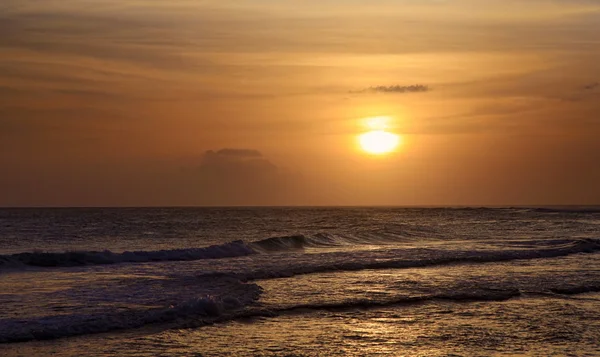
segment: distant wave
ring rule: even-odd
[[[525,213],[549,213],[562,214],[560,213],[569,214],[595,214],[600,213],[600,206],[570,206],[544,207],[522,206],[492,207],[480,206],[482,207],[459,207],[437,208],[431,208],[428,210],[439,210],[444,211],[446,210],[460,212],[460,211],[469,212],[502,212]]]
[[[556,208],[548,207],[530,208],[531,211],[541,213],[555,213],[560,214],[558,213],[573,214],[595,214],[600,213],[600,207],[594,206],[588,207],[558,207]]]

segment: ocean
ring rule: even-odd
[[[600,207],[426,208],[379,208],[176,208],[0,209],[0,356],[463,356],[600,356]]]

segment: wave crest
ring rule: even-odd
[[[333,247],[341,245],[341,242],[331,235],[321,233],[312,236],[298,235],[294,235],[278,237],[274,237],[250,243],[250,246],[254,249],[261,252],[270,252],[294,250],[298,250],[310,247]]]
[[[91,265],[104,265],[122,263],[135,263],[173,261],[188,261],[210,259],[217,259],[241,257],[259,253],[280,252],[286,251],[299,250],[309,247],[329,247],[341,245],[333,236],[325,234],[317,234],[313,236],[295,235],[269,238],[255,242],[247,243],[241,240],[234,241],[219,245],[214,245],[209,247],[151,251],[128,251],[121,253],[115,253],[108,250],[102,251],[71,251],[59,253],[53,252],[27,252],[8,255],[0,255],[0,267],[34,266],[39,267],[67,267]]]
[[[198,248],[152,251],[138,251],[118,253],[114,253],[110,251],[75,251],[60,253],[36,252],[19,253],[10,255],[0,255],[0,266],[17,266],[21,265],[41,267],[65,267],[89,265],[100,265],[122,263],[158,262],[163,261],[188,261],[195,260],[228,258],[245,256],[257,253],[243,241],[239,240],[219,245],[215,245],[203,248]]]
[[[178,326],[186,327],[184,323],[206,324],[223,319],[233,319],[238,313],[243,312],[243,307],[248,305],[257,300],[263,290],[257,284],[243,284],[239,282],[231,281],[231,290],[218,295],[207,295],[194,298],[161,308],[131,310],[124,312],[48,316],[26,320],[12,319],[1,320],[0,329],[0,343],[26,342],[36,340],[47,340],[82,335],[137,328],[151,324],[165,324],[174,323]]]

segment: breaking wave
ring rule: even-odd
[[[0,255],[0,266],[13,267],[24,266],[47,267],[66,267],[92,265],[102,265],[122,263],[135,263],[173,261],[188,261],[210,259],[218,259],[239,257],[262,253],[298,250],[310,247],[319,247],[336,246],[340,244],[332,236],[324,234],[317,234],[310,237],[303,235],[294,235],[269,238],[255,242],[247,243],[241,240],[234,241],[223,244],[200,248],[195,248],[153,251],[128,251],[120,253],[115,253],[108,250],[102,251],[71,251],[58,253],[52,252],[29,252],[6,255]]]
[[[244,256],[257,253],[245,243],[240,240],[218,245],[201,248],[167,250],[153,251],[138,251],[118,253],[114,253],[110,251],[74,251],[61,253],[35,252],[20,253],[9,255],[0,255],[0,266],[16,266],[23,265],[41,267],[64,267],[90,265],[101,265],[123,263],[157,262],[164,261],[188,261],[195,260],[228,258]]]
[[[254,284],[238,284],[235,294],[216,296],[211,295],[195,298],[162,308],[130,310],[125,312],[86,314],[78,314],[51,316],[25,320],[15,319],[0,320],[0,343],[24,342],[36,340],[47,340],[82,335],[137,328],[152,324],[165,324],[174,323],[178,326],[183,327],[185,321],[205,324],[213,322],[217,319],[234,318],[235,313],[258,298],[262,289]]]
[[[138,328],[148,325],[156,324],[162,328],[192,328],[244,318],[263,317],[271,317],[291,313],[303,313],[308,310],[344,311],[354,309],[367,309],[390,306],[419,304],[436,301],[446,301],[458,303],[481,302],[500,302],[524,296],[519,289],[485,289],[480,288],[469,291],[443,292],[428,295],[400,296],[384,299],[361,299],[293,305],[277,308],[262,308],[258,306],[252,307],[251,304],[258,299],[262,289],[256,284],[243,284],[247,287],[241,296],[208,296],[192,299],[170,307],[111,314],[79,315],[49,316],[31,320],[3,320],[0,326],[0,343],[9,343],[56,339],[60,338]],[[549,291],[556,294],[571,295],[600,291],[600,286],[575,286],[568,288],[554,288]]]
[[[338,310],[422,303],[430,301],[445,300],[454,302],[489,301],[502,301],[524,295],[518,288],[495,288],[476,286],[471,289],[447,287],[441,291],[412,295],[388,297],[363,298],[340,301],[324,299],[318,302],[285,306],[271,306],[256,304],[263,289],[253,280],[278,278],[329,271],[354,271],[368,269],[410,268],[459,263],[478,263],[558,257],[582,253],[600,252],[600,240],[592,239],[576,240],[558,240],[548,247],[548,242],[530,241],[531,249],[457,251],[426,249],[396,249],[378,252],[368,259],[356,252],[326,253],[314,255],[309,259],[302,259],[270,266],[261,264],[252,268],[244,264],[242,272],[203,273],[184,276],[161,288],[177,290],[172,294],[154,297],[151,289],[140,291],[131,283],[118,285],[142,294],[136,298],[147,302],[146,308],[136,307],[126,310],[109,307],[100,312],[96,311],[85,313],[79,311],[63,315],[37,316],[25,319],[13,318],[0,320],[0,343],[8,343],[50,339],[136,328],[154,324],[161,328],[181,328],[194,327],[246,317],[266,317],[289,313],[301,313],[305,310]],[[307,239],[301,235],[268,239],[248,244],[238,241],[223,245],[192,250],[196,253],[171,251],[155,252],[142,252],[145,259],[174,259],[185,260],[210,257],[220,257],[224,254],[255,254],[259,246],[263,251],[295,249],[307,246],[338,244],[333,237],[326,236]],[[569,295],[600,291],[600,286],[594,280],[543,286],[541,291],[527,291],[526,294],[545,293]],[[97,290],[108,301],[119,301],[124,295]],[[60,256],[59,263],[72,265],[73,261]],[[121,261],[130,254],[114,255]]]
[[[248,244],[255,250],[261,252],[285,251],[302,249],[312,247],[316,248],[321,247],[333,247],[341,245],[342,243],[339,238],[337,239],[331,235],[323,234],[317,234],[313,236],[295,235],[269,238]]]
[[[44,252],[30,252],[7,255],[0,255],[0,267],[14,268],[21,266],[48,267],[71,267],[75,266],[174,261],[185,261],[232,258],[264,253],[273,253],[315,248],[335,247],[356,244],[348,240],[325,234],[317,234],[313,236],[295,235],[269,238],[255,242],[247,243],[241,240],[202,248],[197,248],[151,251],[139,251],[116,253],[109,251],[73,251],[60,253]],[[407,260],[389,260],[359,263],[353,262],[345,263],[323,264],[315,266],[303,266],[298,269],[301,273],[335,270],[351,270],[393,268],[416,267],[456,263],[478,263],[524,259],[549,258],[581,253],[592,253],[600,250],[600,239],[570,239],[509,241],[507,246],[514,245],[525,249],[500,250],[447,251],[442,257],[433,256],[429,259]],[[268,272],[258,273],[258,278],[267,278],[294,275],[294,272]],[[377,243],[376,240],[364,240],[362,244]],[[403,249],[391,251],[407,251]]]

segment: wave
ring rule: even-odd
[[[25,322],[16,320],[3,320],[0,329],[0,343],[25,342],[35,340],[45,340],[89,334],[136,328],[155,323],[166,323],[182,317],[196,316],[201,317],[218,315],[224,309],[221,301],[208,297],[191,300],[181,305],[167,308],[145,311],[136,311],[112,315],[98,314],[51,316]]]
[[[9,343],[56,339],[66,337],[138,328],[148,325],[157,324],[165,325],[172,324],[182,327],[184,321],[206,324],[211,323],[218,319],[230,319],[236,316],[236,311],[240,311],[245,306],[258,299],[262,290],[257,284],[242,284],[238,282],[235,291],[221,296],[205,296],[191,299],[168,307],[149,309],[140,309],[116,313],[76,314],[68,315],[48,316],[35,319],[22,320],[16,319],[6,319],[0,321],[0,343]]]
[[[104,265],[122,263],[134,263],[199,260],[233,258],[265,253],[273,253],[300,250],[307,248],[320,248],[367,244],[384,244],[385,240],[377,237],[353,238],[349,239],[325,234],[317,234],[312,236],[296,235],[269,238],[249,243],[239,240],[210,247],[152,251],[139,251],[116,253],[109,251],[73,251],[60,253],[44,252],[30,252],[7,255],[0,255],[0,267],[15,268],[24,266],[43,267],[69,267],[91,265]],[[374,261],[356,261],[351,259],[347,262],[335,260],[330,264],[302,265],[295,267],[290,271],[285,269],[276,271],[256,270],[247,280],[282,277],[317,272],[343,270],[406,268],[459,263],[479,263],[525,259],[549,258],[581,253],[589,253],[600,251],[600,239],[579,239],[529,240],[511,240],[501,243],[506,248],[511,247],[519,249],[481,250],[462,251],[458,250],[439,250],[423,248],[388,249],[384,256],[388,259],[378,259]],[[433,255],[418,260],[394,259],[393,254],[406,256],[405,252],[423,252],[423,250]]]
[[[294,235],[278,237],[273,237],[250,243],[249,245],[255,250],[261,252],[269,252],[280,251],[297,250],[312,247],[333,247],[342,245],[343,242],[331,235],[321,233],[312,236],[298,235]]]
[[[353,259],[354,252],[349,255],[340,255],[338,259],[316,259],[311,262],[303,262],[299,264],[290,264],[276,269],[270,268],[263,268],[242,272],[225,274],[228,276],[245,281],[281,278],[285,278],[293,276],[325,272],[394,269],[416,268],[455,264],[459,264],[504,262],[508,261],[553,258],[584,253],[594,253],[600,251],[600,239],[589,239],[563,241],[559,239],[560,244],[550,248],[544,244],[541,248],[535,249],[453,251],[448,250],[416,249],[393,250],[384,252],[385,256],[378,256],[365,262],[362,258]],[[216,273],[206,273],[198,276],[211,277]],[[404,258],[393,258],[396,252]],[[410,255],[417,258],[410,259]]]
[[[560,214],[558,213],[575,214],[595,214],[600,213],[600,207],[596,206],[589,206],[585,207],[559,207],[555,208],[549,207],[544,207],[530,208],[530,211],[540,213],[553,213]]]
[[[315,310],[336,311],[344,311],[356,309],[369,309],[405,305],[421,304],[436,301],[446,301],[458,303],[506,301],[515,298],[519,297],[523,294],[517,289],[504,290],[494,289],[478,289],[474,291],[412,296],[399,296],[391,298],[379,300],[375,299],[354,299],[336,302],[328,302],[301,304],[272,308],[250,308],[239,312],[234,315],[225,316],[221,316],[211,321],[211,323],[215,323],[225,322],[237,319],[242,319],[261,317],[274,317],[286,314],[292,314]],[[177,327],[180,328],[195,328],[206,325],[206,321],[189,321]]]
[[[115,253],[108,250],[102,251],[71,251],[59,253],[49,252],[28,252],[9,255],[0,255],[0,266],[11,267],[25,266],[46,267],[67,267],[91,265],[104,265],[122,263],[133,263],[175,261],[188,261],[210,259],[218,259],[239,257],[262,253],[300,250],[309,247],[329,247],[338,246],[343,244],[331,235],[323,234],[317,234],[312,236],[296,235],[269,238],[255,242],[247,243],[241,240],[234,241],[219,245],[214,245],[209,247],[153,251],[128,251],[121,253]]]
[[[36,340],[47,340],[128,329],[132,329],[154,324],[161,324],[167,328],[190,328],[242,318],[259,317],[271,317],[300,310],[343,310],[355,308],[371,308],[383,306],[420,303],[435,300],[447,300],[460,302],[475,301],[502,301],[518,296],[518,291],[490,291],[408,297],[402,297],[386,300],[373,300],[363,299],[340,302],[316,304],[302,304],[289,307],[270,309],[261,308],[241,309],[244,303],[239,298],[234,296],[219,298],[208,296],[189,300],[177,305],[165,308],[144,310],[129,311],[125,313],[111,314],[68,315],[43,317],[36,320],[3,320],[0,326],[0,343],[26,342]],[[253,284],[248,284],[251,288],[250,300],[256,300],[260,292],[259,287]]]
[[[271,308],[265,308],[258,305],[252,306],[253,302],[257,301],[262,290],[257,284],[243,284],[246,288],[243,296],[236,295],[216,297],[208,296],[191,299],[176,305],[163,308],[131,311],[123,313],[111,314],[51,316],[31,320],[3,320],[0,326],[0,343],[12,343],[54,339],[84,335],[139,328],[149,325],[156,325],[159,329],[182,328],[193,328],[235,320],[262,317],[274,317],[285,314],[303,313],[308,310],[343,311],[358,309],[368,309],[393,306],[421,304],[438,301],[445,301],[457,303],[486,302],[500,302],[525,296],[537,297],[540,293],[523,293],[518,289],[494,289],[479,288],[468,291],[444,292],[427,295],[403,296],[381,299],[352,299],[343,301],[321,302]],[[600,291],[600,286],[590,286],[586,285],[563,288],[552,288],[549,292],[562,295],[574,295]]]
[[[275,312],[291,312],[299,310],[345,310],[357,308],[372,308],[384,306],[403,305],[422,303],[432,301],[474,302],[483,301],[504,301],[521,296],[521,292],[517,289],[508,290],[486,289],[482,289],[477,291],[450,293],[445,293],[429,295],[413,296],[402,296],[384,300],[362,299],[344,301],[340,302],[308,304],[301,304],[275,310]]]
[[[512,289],[477,288],[469,291],[445,292],[427,295],[407,296],[399,296],[380,300],[370,299],[359,299],[336,302],[326,302],[318,303],[300,304],[269,310],[273,316],[284,313],[294,312],[308,310],[344,311],[354,309],[365,309],[389,306],[405,305],[425,303],[433,301],[448,301],[458,303],[481,302],[499,302],[526,296],[535,297],[539,295],[546,296],[545,291],[535,292],[529,292],[525,293],[516,288]],[[549,289],[549,292],[560,295],[576,295],[596,292],[600,292],[600,285],[585,285],[583,286],[559,287]],[[269,316],[264,313],[260,316]]]
[[[415,304],[441,300],[456,302],[491,301],[502,301],[522,296],[522,291],[512,286],[497,288],[493,286],[474,286],[473,288],[445,286],[444,290],[415,295],[331,301],[325,295],[323,301],[289,306],[272,306],[256,304],[263,289],[252,280],[283,277],[329,271],[352,271],[368,269],[412,268],[447,264],[497,262],[521,259],[537,259],[600,251],[600,240],[584,239],[568,241],[560,240],[556,246],[547,249],[545,242],[538,242],[542,248],[512,250],[468,251],[447,251],[422,249],[381,251],[391,257],[403,251],[404,256],[415,258],[381,260],[382,256],[375,255],[368,261],[360,254],[352,261],[355,251],[332,255],[338,258],[330,261],[324,259],[318,254],[310,259],[290,265],[289,261],[282,264],[276,263],[271,270],[261,265],[259,269],[252,270],[244,264],[246,271],[235,273],[230,271],[214,274],[185,275],[162,288],[167,289],[178,287],[177,293],[158,297],[160,308],[135,308],[125,311],[108,307],[102,312],[80,313],[19,319],[0,319],[0,343],[8,343],[50,339],[144,327],[148,325],[155,325],[159,328],[182,328],[195,327],[247,317],[266,317],[289,313],[300,313],[304,310],[331,310],[364,309],[406,304]],[[550,293],[554,294],[571,295],[600,291],[599,282],[587,280],[569,284],[559,281],[549,284],[532,284],[542,291],[527,291],[526,295]],[[284,238],[283,242],[286,248],[291,240],[306,244],[302,238]],[[140,299],[148,306],[154,305],[154,297],[149,300]],[[281,240],[266,240],[267,243],[279,246]],[[136,287],[129,284],[122,284],[132,289]],[[105,297],[111,295],[100,291]],[[425,259],[422,252],[427,252]],[[117,298],[124,295],[116,294]]]
[[[20,253],[9,255],[0,255],[0,266],[18,266],[23,265],[41,267],[67,267],[89,265],[101,265],[121,263],[134,263],[149,262],[172,261],[188,261],[195,260],[228,258],[245,256],[257,253],[244,242],[240,240],[223,244],[200,248],[183,249],[152,251],[139,251],[116,253],[109,251],[73,251],[61,253],[38,252],[26,253]]]
[[[574,286],[554,288],[550,289],[550,291],[556,294],[567,295],[572,295],[583,294],[587,293],[600,292],[600,286],[590,285],[585,285],[583,286]]]

